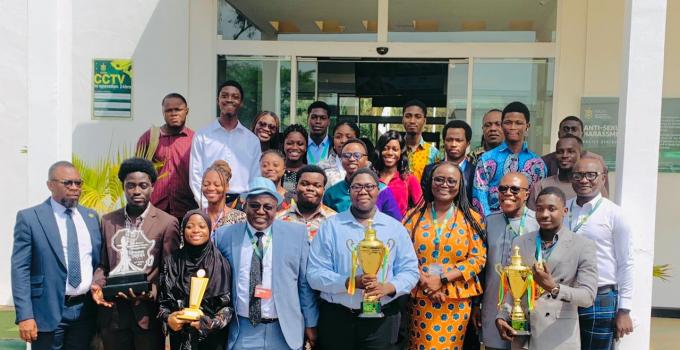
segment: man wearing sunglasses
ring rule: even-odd
[[[601,195],[605,172],[601,161],[591,158],[582,158],[576,164],[572,173],[572,185],[577,197],[567,201],[568,214],[564,218],[565,223],[575,234],[584,236],[594,241],[597,249],[598,281],[597,295],[593,306],[586,308],[579,308],[579,313],[582,349],[612,349],[614,340],[633,332],[632,321],[629,314],[632,307],[633,275],[633,252],[631,240],[632,236],[631,229],[623,215],[620,207]]]
[[[306,281],[307,258],[309,250],[308,235],[304,225],[276,220],[277,207],[284,201],[272,181],[263,177],[255,177],[249,184],[249,190],[241,196],[245,201],[246,222],[223,226],[217,230],[215,244],[232,267],[232,298],[235,308],[234,320],[230,323],[227,349],[302,349],[305,339],[313,346],[315,345],[318,313],[315,294]]]
[[[500,210],[498,186],[502,177],[509,172],[520,172],[526,175],[529,181],[528,188],[532,188],[534,184],[547,176],[547,169],[542,159],[535,153],[529,150],[525,141],[530,125],[530,112],[526,105],[520,102],[512,102],[505,107],[502,114],[502,125],[505,141],[499,146],[483,154],[477,163],[473,188],[473,203],[482,215],[487,216]]]
[[[307,111],[308,115],[308,122],[309,134],[307,154],[307,164],[315,165],[329,157],[331,146],[331,141],[328,136],[328,127],[330,123],[329,111],[329,107],[324,101],[315,101],[309,106]]]
[[[351,202],[350,208],[324,221],[312,242],[307,271],[307,278],[312,288],[321,292],[321,300],[319,318],[319,344],[321,349],[351,350],[356,349],[391,349],[397,341],[400,316],[400,306],[397,300],[400,296],[408,294],[418,281],[419,271],[417,259],[407,231],[401,223],[377,210],[376,204],[379,192],[377,175],[368,168],[360,168],[349,178]],[[352,294],[348,293],[352,271],[351,258],[357,243],[365,237],[364,232],[370,222],[377,233],[377,238],[389,247],[389,251],[377,276],[364,274],[359,268],[353,281],[357,291]],[[382,318],[360,318],[362,298],[364,294],[376,297],[381,303]]]
[[[473,306],[471,322],[477,329],[481,329],[481,339],[487,349],[510,349],[510,343],[501,339],[497,331],[495,323],[497,312],[499,280],[499,276],[494,268],[497,264],[508,265],[512,247],[515,239],[527,233],[536,231],[539,227],[535,217],[535,212],[525,206],[528,196],[528,178],[522,173],[512,172],[503,176],[498,187],[501,212],[489,215],[486,219],[487,239],[487,268],[483,271],[484,281],[484,292],[481,302],[481,313],[479,300],[473,300]]]
[[[89,343],[93,335],[96,311],[88,292],[90,287],[94,270],[99,263],[101,243],[98,214],[93,210],[78,205],[83,182],[79,173],[72,163],[60,160],[49,168],[47,186],[52,196],[37,206],[19,211],[16,219],[11,266],[12,295],[16,310],[16,321],[21,339],[32,344],[32,349],[40,350],[59,349],[89,349]]]

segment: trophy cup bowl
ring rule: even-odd
[[[182,310],[182,313],[176,317],[183,320],[194,321],[199,320],[203,313],[200,307],[205,291],[208,285],[209,278],[205,277],[205,270],[199,269],[196,277],[191,277],[189,303],[189,307]]]
[[[501,275],[501,279],[506,278],[509,285],[509,290],[513,300],[513,304],[510,315],[510,325],[517,333],[517,335],[529,335],[530,333],[526,316],[521,304],[521,299],[526,293],[529,287],[527,279],[531,273],[531,268],[522,264],[522,259],[519,253],[519,247],[515,245],[511,259],[511,264],[507,266],[496,265],[497,272]],[[503,288],[502,282],[499,288]],[[498,303],[502,303],[501,299]]]
[[[352,275],[350,279],[350,286],[348,289],[349,294],[354,294],[354,279],[357,265],[360,265],[365,275],[376,276],[383,263],[387,247],[384,243],[376,238],[376,232],[372,227],[372,220],[369,220],[367,227],[364,232],[365,236],[356,246],[356,253],[353,252],[352,267]],[[379,298],[364,296],[361,305],[362,312],[358,317],[365,318],[380,318],[385,316],[381,311],[381,306]],[[351,244],[351,239],[348,243],[348,247],[352,250]]]

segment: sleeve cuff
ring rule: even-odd
[[[345,284],[347,281],[348,277],[343,276],[338,274],[335,281],[331,285],[331,290],[327,291],[330,293],[336,294],[345,293],[347,292],[347,288]]]
[[[633,304],[631,299],[626,297],[620,297],[619,300],[618,305],[618,309],[623,309],[632,310],[632,308]]]

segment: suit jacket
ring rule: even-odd
[[[469,203],[472,203],[472,192],[474,177],[475,165],[468,160],[467,164],[463,173],[466,189],[468,199]],[[424,193],[426,190],[426,180],[430,175],[434,167],[437,163],[427,165],[424,169],[423,175],[421,179],[421,186]]]
[[[143,329],[149,329],[159,325],[157,317],[158,307],[156,300],[161,263],[166,256],[170,256],[179,246],[179,231],[178,222],[176,218],[149,204],[149,208],[142,225],[142,230],[147,239],[155,242],[150,254],[153,258],[152,266],[143,268],[148,280],[152,285],[152,300],[144,301],[129,301],[117,299],[112,308],[98,307],[98,322],[101,327],[113,329],[128,329],[134,320]],[[102,245],[101,262],[94,274],[93,282],[103,287],[110,270],[118,264],[120,257],[112,248],[113,236],[121,229],[125,228],[125,207],[102,216],[101,230],[102,234]]]
[[[316,297],[306,279],[306,271],[309,248],[306,226],[300,224],[275,220],[272,225],[272,291],[280,327],[287,343],[290,348],[297,349],[303,347],[304,332],[305,327],[316,327],[318,316]],[[247,222],[220,227],[216,233],[216,245],[221,252],[225,256],[236,273],[232,273],[232,300],[238,300],[238,273],[240,265],[240,254],[243,241],[248,238],[245,233]],[[238,336],[238,318],[234,317],[230,326],[227,349],[232,349]]]
[[[558,233],[558,241],[546,263],[555,282],[559,284],[560,290],[557,298],[553,298],[548,291],[541,295],[535,301],[534,310],[529,314],[531,333],[529,344],[529,349],[581,349],[578,311],[578,307],[590,307],[593,303],[596,295],[598,279],[596,249],[594,242],[582,236],[576,235],[564,226]],[[536,262],[535,258],[537,231],[525,234],[515,239],[514,245],[519,246],[523,264],[531,266]],[[504,308],[498,313],[498,318],[508,319],[511,305],[511,298],[506,295]],[[512,345],[516,347],[518,339],[516,338]],[[523,302],[526,311],[526,297]]]
[[[49,197],[45,202],[34,207],[22,210],[17,213],[14,235],[13,251],[11,261],[12,292],[16,311],[16,323],[28,319],[35,319],[39,332],[49,332],[55,330],[62,319],[67,273],[66,264],[60,234]],[[95,211],[78,205],[77,209],[82,217],[90,234],[93,270],[99,264],[100,256],[101,237],[99,229],[99,217]]]

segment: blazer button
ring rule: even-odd
[[[546,313],[546,315],[544,316],[549,317],[550,315],[550,313]]]

